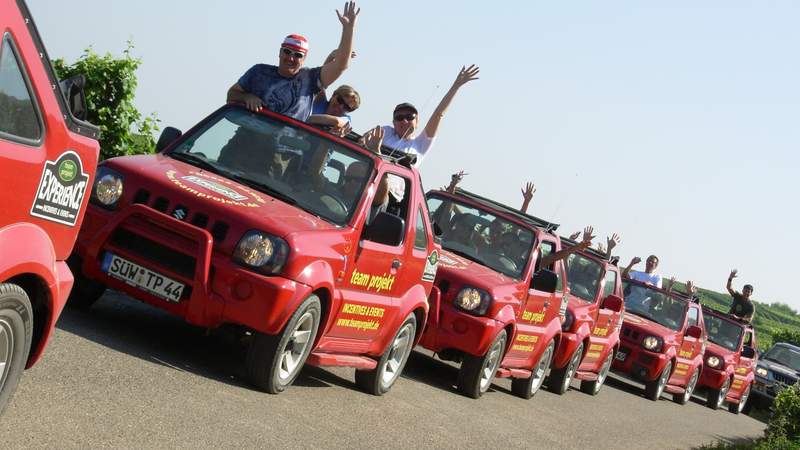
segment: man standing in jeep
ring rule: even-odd
[[[623,277],[635,280],[661,288],[662,288],[662,280],[661,276],[655,273],[655,271],[659,263],[659,258],[655,255],[651,255],[647,258],[646,263],[645,272],[637,271],[632,271],[631,268],[635,265],[642,261],[640,257],[634,257],[629,264],[623,271]]]
[[[730,273],[726,286],[727,290],[733,298],[729,314],[734,316],[748,323],[752,322],[754,311],[754,305],[750,298],[753,291],[753,286],[748,284],[744,285],[742,293],[733,290],[732,285],[733,278],[737,277],[738,269],[733,269]]]
[[[312,110],[313,98],[319,91],[333,83],[348,67],[350,58],[336,58],[320,67],[312,68],[302,68],[309,49],[307,38],[293,33],[285,38],[280,48],[279,57],[279,65],[257,64],[252,67],[228,90],[227,101],[245,104],[251,111],[256,111],[263,107],[302,121],[307,120]],[[342,27],[342,33],[337,53],[347,55],[352,53],[354,28],[360,9],[356,9],[354,0],[345,3],[343,15],[336,11]]]

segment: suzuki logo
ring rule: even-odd
[[[174,210],[172,216],[179,220],[183,220],[187,215],[186,209],[179,207]]]

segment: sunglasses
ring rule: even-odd
[[[292,50],[288,48],[282,47],[281,50],[282,53],[287,56],[293,56],[298,59],[303,59],[305,55],[304,53],[293,51]]]
[[[349,106],[351,105],[347,104],[343,97],[337,94],[334,97],[338,104],[340,104],[344,110],[348,112],[352,112],[356,110],[357,108],[358,107]]]
[[[394,116],[394,120],[399,122],[402,121],[408,121],[410,122],[416,119],[417,115],[412,113],[408,113],[410,114],[398,114]]]

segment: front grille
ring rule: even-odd
[[[777,381],[788,385],[792,385],[796,383],[797,379],[777,372],[773,371],[773,378]]]
[[[142,204],[147,205],[158,211],[165,213],[171,210],[173,216],[180,220],[187,221],[193,225],[203,229],[208,229],[210,219],[208,215],[204,213],[197,212],[192,215],[188,213],[189,211],[187,207],[183,205],[177,205],[173,208],[170,208],[171,201],[167,198],[162,196],[157,197],[150,205],[151,193],[146,189],[142,188],[137,191],[133,199],[133,204]],[[226,222],[220,221],[215,221],[210,231],[215,243],[220,243],[224,241],[229,231],[229,226]],[[183,209],[187,214],[185,217],[175,217],[175,210],[179,208]]]
[[[113,234],[110,242],[115,246],[132,254],[144,259],[155,263],[175,273],[190,279],[194,279],[196,261],[194,257],[176,251],[144,237],[127,230],[119,228]]]
[[[641,334],[637,331],[626,327],[623,327],[623,336],[630,338],[630,339],[635,341],[639,339],[640,335]]]

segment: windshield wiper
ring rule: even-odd
[[[256,181],[244,176],[233,173],[229,173],[227,176],[240,183],[261,191],[266,193],[288,204],[294,205],[298,202],[295,199],[280,191],[264,183]]]
[[[196,166],[209,171],[229,178],[233,176],[231,172],[223,167],[209,160],[202,156],[186,152],[171,152],[166,155],[170,157]]]

